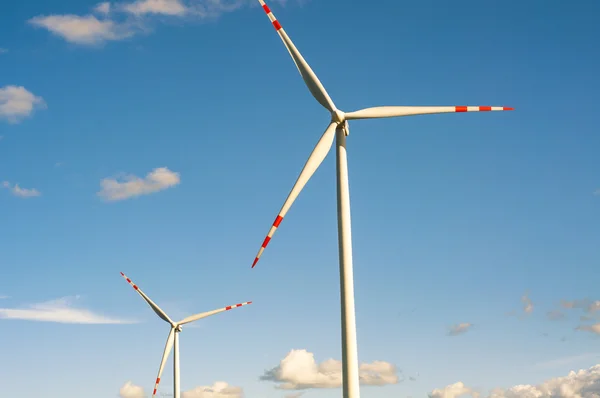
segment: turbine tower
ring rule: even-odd
[[[360,398],[353,278],[350,202],[349,193],[346,141],[349,131],[348,121],[360,119],[383,118],[442,113],[496,111],[508,111],[514,109],[507,107],[475,106],[384,106],[368,108],[346,113],[338,109],[317,77],[264,1],[258,0],[287,49],[311,94],[331,115],[330,122],[307,161],[277,216],[254,260],[252,268],[256,265],[278,227],[303,188],[329,152],[336,137],[337,173],[337,203],[341,304],[342,355],[343,371],[343,398]]]
[[[172,348],[174,348],[173,364],[174,378],[174,398],[180,398],[180,375],[179,342],[179,334],[182,330],[182,325],[194,322],[200,319],[252,303],[253,302],[246,302],[190,316],[178,322],[173,322],[160,307],[153,302],[147,295],[121,271],[121,276],[134,288],[160,318],[169,323],[171,327],[163,354],[155,384],[152,396],[154,398],[158,388],[165,365]]]

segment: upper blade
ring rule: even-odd
[[[235,308],[253,303],[250,301],[248,302],[241,303],[210,311],[201,313],[190,316],[185,318],[176,324],[181,325],[193,322],[200,319]]]
[[[295,184],[290,192],[261,247],[253,263],[252,268],[255,266],[272,237],[278,227],[293,203],[296,199],[301,191],[323,161],[324,160],[333,144],[337,124],[333,121],[327,128],[312,152],[309,158],[301,172]]]
[[[337,109],[322,84],[317,77],[296,47],[264,1],[262,0],[258,0],[264,10],[268,16],[291,56],[295,63],[304,81],[312,95],[320,104],[331,112]]]
[[[122,272],[121,273],[122,277],[137,291],[153,310],[159,317],[167,322],[173,326],[174,324],[173,322],[160,307],[153,302],[147,295]]]
[[[429,114],[442,113],[469,112],[498,111],[509,111],[515,109],[510,107],[486,106],[383,106],[377,107],[367,108],[352,112],[345,113],[345,118],[349,120],[375,118],[382,118]]]
[[[152,398],[154,398],[157,392],[158,386],[160,382],[162,373],[164,369],[167,360],[170,354],[174,341],[174,337],[175,329],[172,327],[168,336],[168,337],[161,361],[157,377],[155,382],[155,386],[153,391]]]

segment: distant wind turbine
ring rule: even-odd
[[[494,111],[508,111],[514,109],[507,107],[477,106],[384,106],[368,108],[352,112],[345,113],[337,108],[316,75],[310,67],[264,1],[258,0],[285,45],[311,94],[331,115],[331,121],[311,154],[277,216],[254,260],[252,268],[256,265],[278,227],[301,191],[323,161],[333,145],[334,138],[336,138],[337,172],[337,202],[339,251],[341,290],[343,387],[343,398],[359,398],[359,374],[357,349],[352,258],[351,220],[346,145],[346,138],[349,134],[348,120],[383,118],[442,113]]]
[[[171,350],[174,346],[173,368],[174,370],[174,398],[180,398],[180,377],[179,340],[178,335],[182,330],[182,325],[194,322],[200,319],[252,303],[253,302],[246,302],[190,316],[178,322],[173,322],[160,307],[153,302],[147,295],[122,272],[120,273],[126,280],[140,295],[154,311],[159,317],[171,325],[171,329],[169,333],[156,380],[152,396],[154,398],[157,392],[158,386],[160,382],[162,373]]]

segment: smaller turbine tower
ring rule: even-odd
[[[252,303],[253,302],[246,302],[229,306],[211,311],[201,313],[187,317],[178,322],[173,322],[160,307],[159,307],[135,284],[121,271],[121,274],[126,280],[140,295],[148,304],[159,317],[171,325],[171,329],[169,333],[153,391],[152,398],[156,396],[157,391],[161,378],[162,373],[171,350],[174,346],[173,368],[174,370],[174,398],[180,398],[180,377],[179,354],[179,340],[178,336],[182,329],[182,325],[196,321],[200,319]]]

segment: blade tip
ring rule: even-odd
[[[512,111],[515,109],[512,107],[503,107],[503,110],[506,111]]]

